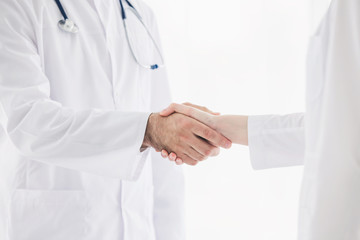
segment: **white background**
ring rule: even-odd
[[[307,42],[309,36],[325,11],[328,0],[228,0],[217,1],[213,0],[147,0],[157,16],[173,93],[174,101],[179,102],[187,101],[206,106],[223,114],[282,114],[304,111],[305,65]],[[234,146],[230,151],[222,151],[220,156],[194,167],[184,167],[187,185],[187,228],[189,240],[217,240],[221,239],[232,240],[285,240],[296,239],[298,197],[301,183],[302,167],[254,171],[251,166],[247,147]]]

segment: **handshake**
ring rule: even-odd
[[[164,157],[176,162],[179,165],[185,163],[193,166],[210,157],[217,156],[220,152],[220,148],[230,149],[232,143],[248,145],[247,126],[247,116],[231,115],[221,115],[208,110],[207,108],[188,103],[182,104],[176,104],[174,103],[160,113],[154,113],[150,115],[143,143],[143,148],[148,147],[152,147]]]

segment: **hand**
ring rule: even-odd
[[[231,148],[231,142],[219,133],[200,122],[194,119],[179,113],[172,114],[167,117],[163,117],[156,113],[149,117],[148,125],[146,131],[143,146],[146,147],[152,147],[156,150],[159,151],[164,149],[169,152],[176,152],[181,159],[186,163],[190,165],[195,165],[200,161],[207,159],[210,156],[216,156],[219,152],[219,147],[227,148]]]
[[[174,161],[179,165],[183,164],[183,162],[181,158],[177,157],[177,155],[173,152],[169,154],[166,150],[162,150],[161,153],[162,157],[165,158],[169,158],[170,161]],[[212,115],[220,115],[220,113],[216,112],[214,112],[203,106],[201,106],[193,104],[186,102],[188,103],[183,103],[183,105],[201,110],[202,111],[208,113]],[[164,114],[164,116],[168,116],[169,115],[175,111],[175,109],[171,110],[169,106],[168,108],[164,110],[159,114]],[[168,114],[164,111],[169,110]],[[203,123],[205,122],[204,120]],[[184,112],[183,114],[185,114]]]
[[[198,109],[202,111],[202,112],[209,113],[209,114],[217,116],[221,114],[220,113],[211,111],[207,107],[196,105],[191,103],[187,103],[189,102],[181,104],[190,107],[186,110],[184,110],[181,112],[179,113],[185,114],[189,116],[191,115],[190,112],[186,112],[188,111],[192,108]],[[164,149],[161,151],[161,155],[163,158],[167,158],[171,161],[175,161],[177,165],[182,165],[183,163],[182,159],[177,156],[176,153],[172,152],[170,154],[165,150]],[[180,109],[175,109],[175,105],[177,104],[172,104],[167,108],[163,110],[160,114],[161,115],[168,116],[177,110],[182,110]],[[204,124],[208,123],[209,125],[210,121],[206,121],[205,118],[205,116],[201,117],[200,118]]]
[[[214,115],[213,112],[203,107],[191,104],[182,105],[178,104],[172,104],[166,109],[159,113],[163,116],[167,116],[175,112],[181,113],[191,117],[207,125],[212,128],[221,133],[230,140],[234,143],[236,143],[244,145],[248,145],[248,133],[247,128],[248,116],[228,115],[218,116],[220,115]],[[178,159],[175,153],[168,154],[166,151],[162,151],[162,157],[169,157],[169,159],[173,161],[175,160],[177,164],[181,164],[181,159]]]

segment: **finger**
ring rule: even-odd
[[[169,160],[171,161],[175,161],[177,157],[177,155],[176,154],[172,152],[172,153],[169,154]]]
[[[192,116],[192,111],[196,109],[189,106],[184,105],[175,103],[172,103],[169,107],[160,112],[160,115],[163,116],[167,116],[175,112],[181,113],[188,116]]]
[[[210,110],[206,107],[197,105],[187,102],[182,104],[184,105],[195,108],[210,114],[215,115],[220,115],[220,113],[218,112],[214,112]]]
[[[182,159],[178,158],[175,160],[175,161],[177,165],[182,165],[183,163]]]
[[[219,133],[211,128],[203,124],[199,123],[198,122],[197,126],[192,129],[193,133],[197,136],[198,136],[207,140],[215,146],[218,147],[220,147],[228,149],[230,148],[232,144],[230,140],[229,140]]]
[[[191,146],[189,146],[189,147],[186,151],[186,155],[187,155],[191,158],[197,161],[202,161],[207,159],[208,157],[202,154],[197,151]]]
[[[188,165],[194,166],[198,164],[200,162],[198,161],[197,161],[191,158],[185,154],[184,154],[179,158],[183,161],[182,162]]]
[[[209,142],[194,136],[194,138],[191,142],[192,148],[193,148],[198,152],[203,155],[207,157],[211,157],[216,156],[220,153],[220,149],[209,143]]]
[[[163,150],[161,151],[161,155],[163,158],[167,158],[168,156],[168,152],[165,150]]]
[[[161,112],[160,115],[165,116],[167,116],[174,112],[177,112],[186,115],[199,121],[211,127],[212,128],[216,128],[213,116],[205,112],[192,107],[180,104],[173,103],[166,109]]]
[[[171,104],[166,108],[160,112],[160,115],[164,117],[168,116],[175,112],[175,106],[179,104],[173,103]]]

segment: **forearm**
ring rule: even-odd
[[[153,113],[149,116],[142,146],[142,149],[145,149],[151,147],[155,149],[155,150],[159,150],[165,148],[164,142],[165,142],[163,138],[166,138],[166,135],[163,134],[161,125],[164,124],[164,118],[160,117],[158,113]]]
[[[222,115],[224,116],[219,116],[215,117],[215,125],[214,123],[215,130],[219,131],[221,133],[231,141],[236,144],[246,145],[247,147],[248,143],[248,116],[234,115]]]
[[[8,125],[7,128],[8,135],[21,154],[25,157],[48,164],[95,174],[124,179],[135,179],[139,168],[144,159],[145,155],[140,153],[140,147],[143,140],[148,114],[146,113],[127,113],[114,111],[100,110],[92,110],[76,111],[68,108],[64,108],[54,102],[49,100],[20,108],[7,108]]]

